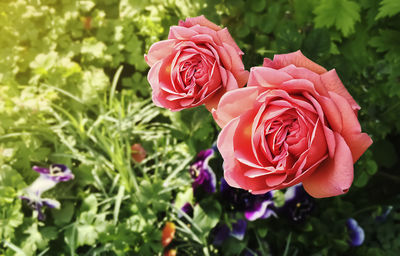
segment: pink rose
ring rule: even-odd
[[[221,96],[226,92],[244,86],[248,78],[248,71],[244,70],[244,66],[241,57],[243,53],[236,44],[226,28],[222,29],[218,26],[208,20],[203,16],[192,18],[187,18],[186,21],[180,21],[178,26],[172,26],[169,33],[168,40],[163,40],[152,45],[147,55],[145,55],[145,60],[151,68],[148,74],[148,80],[153,90],[152,95],[153,102],[158,106],[177,111],[205,104],[208,109],[216,107]]]
[[[328,71],[305,57],[298,51],[293,53],[276,55],[273,60],[265,59],[263,67],[252,67],[247,87],[228,92],[221,98],[217,110],[213,110],[214,119],[223,128],[218,138],[218,147],[224,159],[224,175],[227,182],[232,186],[248,190],[254,194],[260,194],[294,185],[301,182],[308,193],[315,197],[328,197],[342,194],[348,191],[353,180],[353,164],[373,142],[367,134],[361,132],[361,128],[357,118],[357,113],[360,108],[345,88],[334,70]]]

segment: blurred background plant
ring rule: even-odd
[[[400,140],[400,42],[400,6],[397,0],[288,0],[224,0],[220,1],[204,0],[72,0],[7,0],[0,2],[0,255],[154,255],[173,252],[179,255],[283,255],[397,255],[400,251],[400,217],[398,159]],[[201,14],[217,24],[227,27],[245,54],[243,58],[246,68],[262,64],[263,58],[300,49],[308,57],[328,69],[335,68],[343,82],[362,108],[359,115],[363,129],[373,137],[374,144],[356,165],[354,186],[346,196],[313,201],[312,207],[302,199],[291,206],[290,214],[285,213],[285,191],[276,192],[272,198],[275,215],[250,221],[244,216],[246,207],[234,201],[241,197],[242,203],[250,197],[242,191],[233,192],[235,199],[226,200],[220,190],[222,171],[218,151],[208,162],[217,180],[215,193],[195,193],[189,165],[194,163],[197,153],[212,146],[219,133],[210,115],[203,107],[174,113],[155,107],[150,100],[151,91],[146,79],[148,68],[142,57],[152,43],[166,38],[170,26],[187,17]],[[38,177],[31,166],[48,166],[53,163],[64,164],[72,170],[75,179],[61,184],[44,194],[61,202],[61,209],[45,209],[46,219],[42,222],[18,196]],[[366,236],[360,246],[354,247],[351,242],[354,232],[347,228],[346,220],[353,217]],[[161,242],[163,228],[168,221],[176,224],[176,231],[170,243],[164,249]],[[227,235],[222,239],[217,235],[221,227]],[[192,206],[190,210],[181,209],[187,202]],[[301,216],[301,221],[295,221],[289,216]],[[137,150],[145,159],[136,158]]]

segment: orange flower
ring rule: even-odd
[[[87,17],[83,17],[82,19],[83,25],[86,30],[90,30],[92,26],[91,25],[92,18],[88,16]]]
[[[176,256],[177,254],[177,250],[175,249],[171,249],[167,251],[164,253],[164,256]]]
[[[166,223],[163,229],[162,234],[162,243],[163,247],[165,247],[173,240],[175,233],[176,227],[175,229],[175,224],[172,222],[166,222]],[[173,254],[167,254],[170,255],[175,255]]]
[[[131,146],[131,155],[133,159],[134,160],[139,163],[143,161],[146,157],[146,152],[145,150],[140,144],[136,143]]]

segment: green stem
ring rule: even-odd
[[[205,241],[202,242],[206,244],[205,248],[204,246],[203,248],[203,252],[205,256],[210,256],[210,254],[208,246]]]
[[[381,176],[385,177],[393,181],[400,183],[400,177],[395,176],[381,171],[381,172],[376,173]]]
[[[374,206],[369,206],[361,209],[353,213],[353,217],[354,216],[358,215],[364,212],[368,212],[369,211],[374,210],[379,206],[375,205],[372,205]]]
[[[290,232],[288,236],[285,248],[283,255],[283,256],[287,256],[289,252],[289,245],[290,247],[292,233]]]
[[[258,234],[258,232],[254,232],[256,236],[257,241],[259,245],[259,249],[261,250],[261,254],[263,255],[267,255],[267,252],[266,252],[263,244]]]

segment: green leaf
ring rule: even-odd
[[[180,209],[185,203],[192,203],[193,197],[193,191],[192,187],[189,187],[188,189],[182,192],[179,192],[176,197],[175,202],[175,206]]]
[[[33,255],[36,250],[38,249],[42,249],[48,244],[48,240],[44,239],[41,233],[39,232],[38,227],[38,223],[36,222],[31,225],[24,230],[24,234],[27,234],[28,236],[24,241],[22,244],[22,250],[28,255]]]
[[[315,8],[314,12],[316,15],[314,21],[317,28],[325,27],[329,28],[335,26],[346,37],[354,32],[354,26],[357,21],[360,21],[360,7],[357,3],[347,0],[322,0],[319,5]]]
[[[384,141],[379,141],[373,144],[372,149],[374,153],[374,157],[378,164],[387,168],[390,168],[395,165],[398,161],[398,155],[395,148],[393,144],[387,140],[382,140]]]
[[[256,230],[258,234],[261,238],[263,238],[267,235],[268,231],[268,228],[265,226],[258,226],[260,227],[256,227]]]
[[[400,13],[400,1],[398,0],[382,0],[380,3],[381,7],[379,8],[379,12],[375,19],[378,20],[385,17],[391,17],[399,13]]]
[[[258,22],[258,15],[255,14],[251,12],[246,12],[244,18],[244,23],[250,27],[252,28],[256,26]]]
[[[369,42],[370,45],[376,48],[378,52],[389,52],[390,55],[393,55],[393,59],[400,55],[400,43],[399,45],[400,32],[396,30],[387,29],[379,31],[379,36],[372,37],[370,41]]]
[[[8,186],[12,187],[16,189],[22,189],[22,188],[27,186],[22,177],[17,171],[10,166],[8,165],[1,165],[0,168],[0,186]]]
[[[95,244],[98,237],[98,234],[95,227],[91,225],[79,225],[77,228],[77,244],[78,246],[85,245],[93,245]]]
[[[361,172],[358,176],[355,177],[354,184],[357,187],[364,187],[367,183],[369,179],[370,176],[365,172]]]
[[[274,205],[275,203],[276,207],[280,207],[284,205],[285,201],[285,196],[284,192],[283,192],[280,190],[276,190],[274,194],[273,193],[273,197]]]
[[[56,227],[52,226],[48,226],[50,227],[45,227],[40,229],[40,233],[41,233],[44,239],[48,240],[52,240],[56,239],[58,235],[58,231]]]
[[[229,255],[227,256],[234,255],[242,255],[240,254],[243,249],[246,248],[246,243],[235,238],[230,236],[224,242],[222,246],[222,249],[223,255]]]
[[[94,213],[94,215],[97,211],[97,209],[98,203],[96,197],[94,194],[91,194],[85,198],[82,204],[81,209],[82,212],[87,212]]]
[[[267,2],[267,0],[251,0],[250,3],[250,7],[253,12],[261,12],[265,9]]]
[[[221,214],[222,208],[221,210],[221,205],[216,201],[212,199],[208,199],[204,200],[194,207],[193,221],[197,226],[201,228],[203,235],[203,236],[207,236],[209,231],[211,231],[219,221]]]
[[[318,57],[327,53],[330,49],[331,43],[330,36],[329,32],[325,29],[314,29],[308,34],[303,43],[304,54],[310,58],[310,59],[314,59]]]
[[[293,0],[294,18],[295,19],[297,24],[303,26],[307,24],[308,23],[312,22],[311,17],[313,16],[312,12],[315,6],[318,2],[319,1],[313,0]]]
[[[281,17],[281,11],[280,13],[281,8],[281,4],[277,3],[270,3],[267,9],[267,13],[266,13],[262,15],[258,16],[259,20],[258,24],[258,28],[265,33],[270,33],[275,29],[278,22]]]
[[[73,216],[75,207],[73,202],[63,202],[61,208],[62,209],[56,210],[58,209],[53,209],[52,208],[51,213],[55,221],[55,223],[57,226],[61,226],[70,222]]]

